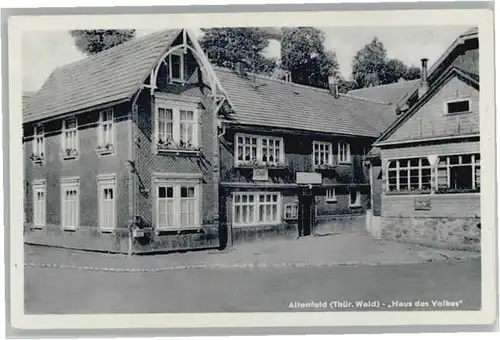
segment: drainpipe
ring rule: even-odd
[[[128,241],[128,256],[132,255],[133,251],[133,232],[135,224],[136,204],[136,196],[135,176],[138,174],[135,174],[135,144],[137,141],[137,137],[136,132],[134,127],[134,123],[137,119],[138,110],[135,110],[135,106],[140,95],[144,87],[142,85],[137,92],[132,102],[131,107],[131,118],[129,124],[129,134],[130,138],[128,160],[129,158],[130,166],[129,173],[130,177],[129,186],[129,215],[131,219],[129,226]]]

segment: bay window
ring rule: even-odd
[[[180,150],[191,150],[195,151],[198,147],[198,121],[197,110],[191,106],[190,108],[177,106],[173,105],[157,105],[155,121],[155,138],[157,151]]]
[[[422,191],[431,191],[431,166],[427,158],[416,158],[393,160],[388,163],[388,191],[393,192]]]
[[[250,225],[275,224],[281,222],[281,196],[279,193],[261,192],[239,192],[233,194],[233,225],[237,226]]]
[[[237,134],[235,138],[235,161],[236,165],[264,165],[275,166],[284,165],[284,147],[283,138],[242,134]]]

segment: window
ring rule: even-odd
[[[444,193],[449,192],[449,193],[475,191],[480,191],[480,154],[470,154],[468,155],[459,155],[443,156],[439,157],[437,169],[437,180],[438,192]]]
[[[233,223],[235,226],[242,225],[274,224],[281,222],[281,216],[280,205],[281,197],[279,193],[271,193],[265,192],[249,193],[243,192],[241,193],[234,193],[233,200]]]
[[[156,123],[156,142],[158,151],[175,150],[195,150],[198,146],[198,133],[197,110],[193,109],[181,108],[170,105],[170,107],[166,106],[157,106]]]
[[[391,160],[388,165],[388,191],[394,192],[417,191],[431,191],[431,167],[427,158],[412,158],[410,159]]]
[[[298,204],[296,203],[288,203],[284,205],[284,219],[291,220],[298,219]]]
[[[156,192],[157,198],[156,207],[157,215],[156,222],[158,230],[197,228],[200,226],[200,210],[201,206],[200,201],[201,193],[200,180],[193,178],[182,178],[184,174],[178,174],[179,178],[164,178],[158,177],[156,180]]]
[[[44,180],[35,180],[33,183],[33,223],[35,227],[40,227],[46,225],[46,185]]]
[[[326,201],[327,203],[332,202],[337,202],[336,194],[335,189],[336,188],[326,189]]]
[[[284,165],[284,148],[283,139],[278,137],[271,137],[251,135],[237,134],[236,136],[235,151],[236,165],[260,165],[277,166]]]
[[[172,81],[183,82],[184,80],[184,56],[182,52],[179,52],[175,53],[175,52],[169,55],[169,70],[170,78]]]
[[[98,134],[98,151],[103,152],[110,152],[113,150],[114,142],[113,115],[113,109],[108,109],[100,112],[100,116]]]
[[[99,226],[102,231],[111,231],[115,229],[116,225],[116,207],[115,203],[116,187],[116,175],[99,175],[97,179],[98,183],[98,194]]]
[[[314,141],[313,144],[313,164],[315,167],[326,166],[330,166],[333,164],[332,149],[332,145],[330,142],[326,142]]]
[[[348,143],[344,142],[339,142],[338,145],[338,155],[339,163],[351,163],[350,149],[350,145]]]
[[[361,194],[359,190],[354,189],[350,189],[350,207],[360,207],[361,205]]]
[[[77,156],[78,152],[77,128],[77,123],[76,118],[71,118],[63,121],[62,145],[63,153],[63,158],[73,158]]]
[[[62,207],[61,211],[62,213],[61,220],[63,229],[70,230],[74,230],[78,227],[79,221],[79,178],[63,178],[61,181],[61,201]]]
[[[37,160],[41,161],[43,159],[45,146],[44,139],[44,126],[42,125],[35,125],[34,128],[34,132],[33,153],[33,160],[37,161]]]
[[[465,113],[470,112],[470,101],[471,100],[468,99],[464,100],[459,100],[446,102],[446,113],[449,114]]]

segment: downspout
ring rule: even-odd
[[[129,173],[130,177],[129,188],[129,212],[130,220],[128,238],[128,255],[132,255],[133,251],[133,232],[135,223],[136,207],[136,191],[135,178],[136,174],[135,155],[135,145],[137,141],[137,137],[136,132],[133,123],[137,121],[138,109],[136,111],[135,107],[138,99],[144,87],[141,85],[134,98],[131,105],[131,118],[129,124],[129,134],[130,138],[128,160],[129,158],[130,166]]]
[[[219,111],[224,103],[226,99],[224,97],[219,104],[216,104],[215,109],[213,114],[212,131],[214,137],[213,142],[213,172],[212,176],[213,186],[213,198],[216,205],[213,222],[220,233],[220,216],[219,212],[220,208],[219,194],[220,188],[220,138],[224,134],[225,130],[223,127],[223,134],[219,134]],[[229,240],[229,233],[227,229],[227,220],[226,222],[225,230],[226,234],[226,241],[224,247],[227,247]],[[212,99],[216,102],[217,96]],[[220,242],[219,243],[219,248],[222,248]],[[220,235],[219,238],[220,241]]]

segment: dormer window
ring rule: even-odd
[[[470,112],[470,99],[461,99],[459,100],[455,100],[446,102],[445,105],[446,114],[457,114],[466,113]]]
[[[170,80],[173,82],[184,82],[184,57],[183,53],[181,51],[177,52],[173,52],[173,53],[169,55],[169,70]]]

